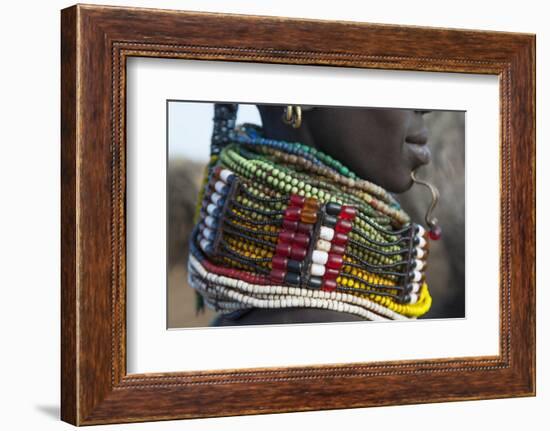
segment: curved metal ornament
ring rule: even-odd
[[[302,121],[302,110],[300,106],[289,105],[284,109],[283,120],[284,123],[290,125],[294,128],[300,128]]]
[[[432,201],[426,213],[425,218],[426,223],[430,230],[436,232],[440,235],[440,228],[438,224],[438,219],[432,215],[433,212],[438,203],[439,199],[439,192],[437,188],[433,185],[427,181],[421,180],[416,177],[416,170],[411,172],[411,178],[413,182],[421,185],[429,189],[431,193],[432,197]]]

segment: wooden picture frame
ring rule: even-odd
[[[77,5],[61,11],[61,106],[62,230],[61,419],[79,425],[361,407],[535,395],[535,35],[386,25],[110,7]],[[381,69],[470,73],[498,75],[500,84],[500,355],[494,356],[252,369],[144,374],[126,374],[125,151],[125,64],[130,56],[267,63],[338,66]]]

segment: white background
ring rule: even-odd
[[[128,372],[133,373],[397,360],[498,355],[499,258],[498,247],[499,234],[498,223],[486,223],[488,217],[499,218],[499,130],[498,77],[486,75],[370,70],[345,68],[211,62],[168,59],[132,58],[127,65],[127,301],[127,330]],[[378,324],[358,322],[323,325],[280,325],[245,327],[166,330],[166,145],[166,99],[176,99],[287,103],[390,107],[406,107],[412,109],[452,109],[466,111],[466,319],[424,320]],[[479,247],[479,238],[484,238],[483,247]]]
[[[0,23],[2,46],[2,66],[0,70],[1,143],[3,152],[0,161],[2,208],[0,212],[0,269],[2,341],[0,395],[2,408],[0,422],[5,429],[70,429],[57,420],[59,405],[59,218],[59,9],[71,3],[53,0],[46,2],[7,2],[3,5]],[[484,427],[501,430],[518,430],[528,426],[542,430],[548,423],[550,376],[548,370],[549,348],[548,333],[549,317],[542,312],[550,306],[549,297],[544,288],[548,283],[548,272],[544,266],[550,257],[542,244],[550,242],[550,230],[541,221],[549,219],[549,171],[541,168],[550,162],[548,122],[539,121],[537,127],[539,168],[537,218],[540,222],[537,241],[539,269],[537,275],[538,397],[531,398],[303,413],[99,427],[96,429],[198,430],[308,428],[327,430],[351,428],[390,429],[459,430]],[[550,118],[548,53],[550,49],[549,15],[541,1],[485,2],[464,0],[447,5],[439,1],[360,2],[352,0],[334,2],[258,1],[110,1],[102,3],[180,9],[365,21],[387,23],[531,32],[537,32],[537,118]]]

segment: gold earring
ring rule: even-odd
[[[299,128],[302,123],[302,110],[300,106],[288,105],[285,109],[282,119],[285,124],[290,125],[294,128]]]

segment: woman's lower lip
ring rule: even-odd
[[[431,160],[431,151],[427,145],[421,145],[410,143],[406,143],[413,156],[415,160],[421,164],[428,164]]]

